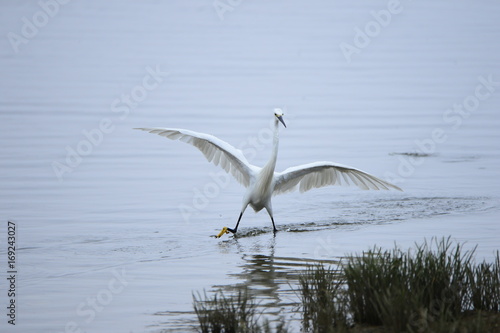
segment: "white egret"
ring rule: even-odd
[[[360,170],[347,166],[331,162],[316,162],[292,167],[280,172],[274,172],[278,154],[279,136],[279,121],[286,128],[283,118],[284,114],[281,109],[274,109],[274,126],[273,151],[270,159],[264,167],[260,168],[249,163],[241,151],[224,141],[214,136],[183,129],[167,128],[135,128],[151,133],[160,135],[172,140],[179,140],[194,146],[202,152],[208,161],[220,166],[227,172],[233,175],[238,182],[247,188],[238,220],[234,229],[224,227],[217,237],[229,232],[236,234],[241,219],[248,205],[249,205],[257,212],[265,208],[271,219],[274,232],[277,232],[274,220],[271,200],[272,196],[292,191],[298,188],[302,192],[329,185],[355,185],[364,190],[387,190],[391,188],[402,191],[399,187]]]

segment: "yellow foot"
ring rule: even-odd
[[[219,234],[215,237],[218,238],[219,238],[223,235],[227,233],[228,233],[230,232],[226,229],[228,229],[227,227],[223,227]]]

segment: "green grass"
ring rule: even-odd
[[[265,320],[260,325],[259,320],[261,316],[258,312],[254,298],[248,290],[240,290],[236,296],[225,296],[221,290],[209,298],[205,292],[203,298],[199,293],[197,296],[193,295],[194,309],[200,325],[200,329],[202,333],[252,333],[271,332],[272,330],[269,321]],[[276,326],[274,332],[279,333],[287,333],[284,321],[280,321]]]
[[[378,326],[384,328],[384,332],[490,332],[499,331],[498,322],[500,307],[500,257],[497,251],[495,263],[483,263],[476,265],[473,260],[475,250],[464,252],[462,244],[453,244],[449,238],[424,243],[404,252],[398,246],[391,250],[384,250],[377,246],[359,256],[348,256],[345,260],[336,284],[327,281],[334,278],[331,273],[321,268],[317,268],[312,272],[306,272],[301,283],[301,291],[303,295],[304,323],[314,323],[313,327],[305,327],[306,331],[323,332],[344,332],[346,327]],[[312,306],[323,309],[341,309],[328,317],[330,321],[324,319],[310,321],[306,320],[320,314],[311,315],[307,309]],[[319,301],[324,294],[330,294],[330,301]],[[319,285],[317,281],[321,281],[322,288],[312,289],[308,285]]]
[[[415,251],[404,252],[398,248],[388,251],[384,251],[380,248],[374,248],[360,257],[349,257],[347,264],[344,268],[345,278],[347,282],[350,307],[355,322],[377,325],[383,325],[388,330],[393,332],[414,331],[426,326],[433,321],[450,321],[455,319],[462,311],[468,302],[468,294],[466,281],[468,269],[471,265],[473,251],[462,252],[461,246],[452,247],[449,239],[434,242],[436,246],[435,252],[427,242],[417,247]]]
[[[405,251],[397,247],[388,251],[376,246],[359,256],[349,255],[337,270],[319,265],[311,267],[300,276],[298,293],[301,299],[302,331],[307,332],[341,333],[348,332],[409,332],[462,333],[500,332],[500,255],[498,251],[493,263],[484,262],[476,264],[474,260],[475,250],[464,250],[462,244],[455,244],[447,237],[439,240],[435,239]],[[194,304],[202,332],[272,332],[268,322],[260,326],[255,302],[248,292],[239,292],[236,296],[227,298],[221,292],[203,300],[196,298]],[[275,332],[287,332],[282,321]]]
[[[470,305],[477,310],[500,312],[500,293],[499,289],[500,283],[500,257],[497,251],[496,259],[494,263],[488,263],[484,262],[468,270],[467,278],[467,282],[470,289]]]
[[[300,276],[299,280],[303,317],[303,325],[304,331],[325,332],[340,332],[348,327],[347,320],[347,312],[345,294],[342,289],[344,285],[343,280],[338,271],[331,268],[325,268],[320,265],[308,269],[305,273]]]

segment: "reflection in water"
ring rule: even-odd
[[[254,254],[244,254],[250,252],[242,246],[241,246],[236,238],[221,245],[226,252],[229,242],[231,247],[236,247],[242,255],[243,262],[240,266],[242,271],[229,275],[238,281],[233,284],[212,287],[214,292],[221,290],[227,295],[233,295],[241,291],[247,290],[254,296],[261,311],[271,321],[280,317],[286,317],[288,322],[295,321],[300,325],[300,316],[298,313],[300,301],[300,297],[298,293],[298,282],[300,274],[307,268],[314,265],[321,264],[329,266],[338,266],[341,258],[334,260],[319,260],[307,258],[300,258],[275,256],[275,248],[276,238],[272,237],[265,246],[259,245],[254,245]]]
[[[259,312],[272,323],[281,317],[286,319],[288,326],[298,331],[300,327],[301,317],[299,311],[300,297],[298,293],[298,280],[301,273],[310,266],[321,264],[328,266],[338,266],[341,258],[333,260],[319,260],[313,259],[275,256],[276,238],[272,237],[267,243],[252,244],[250,249],[241,243],[236,237],[219,243],[221,253],[234,252],[242,254],[242,262],[239,266],[240,271],[228,275],[234,279],[235,283],[224,285],[214,285],[208,293],[209,294],[221,291],[227,296],[236,295],[240,291],[249,291],[255,298]],[[165,322],[157,327],[163,332],[177,332],[196,331],[197,323],[195,312],[177,312],[167,311],[154,314],[165,318]]]

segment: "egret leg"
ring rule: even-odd
[[[276,233],[278,231],[275,226],[272,210],[272,208],[270,204],[270,203],[266,206],[265,207],[271,219],[273,227],[273,232]]]
[[[228,228],[226,229],[229,231],[233,233],[234,234],[236,233],[241,219],[243,214],[243,212],[241,212],[238,219],[237,223],[234,229]]]
[[[276,229],[274,221],[273,216],[269,216],[271,217],[271,219],[273,226],[273,232],[275,233],[279,230]]]

